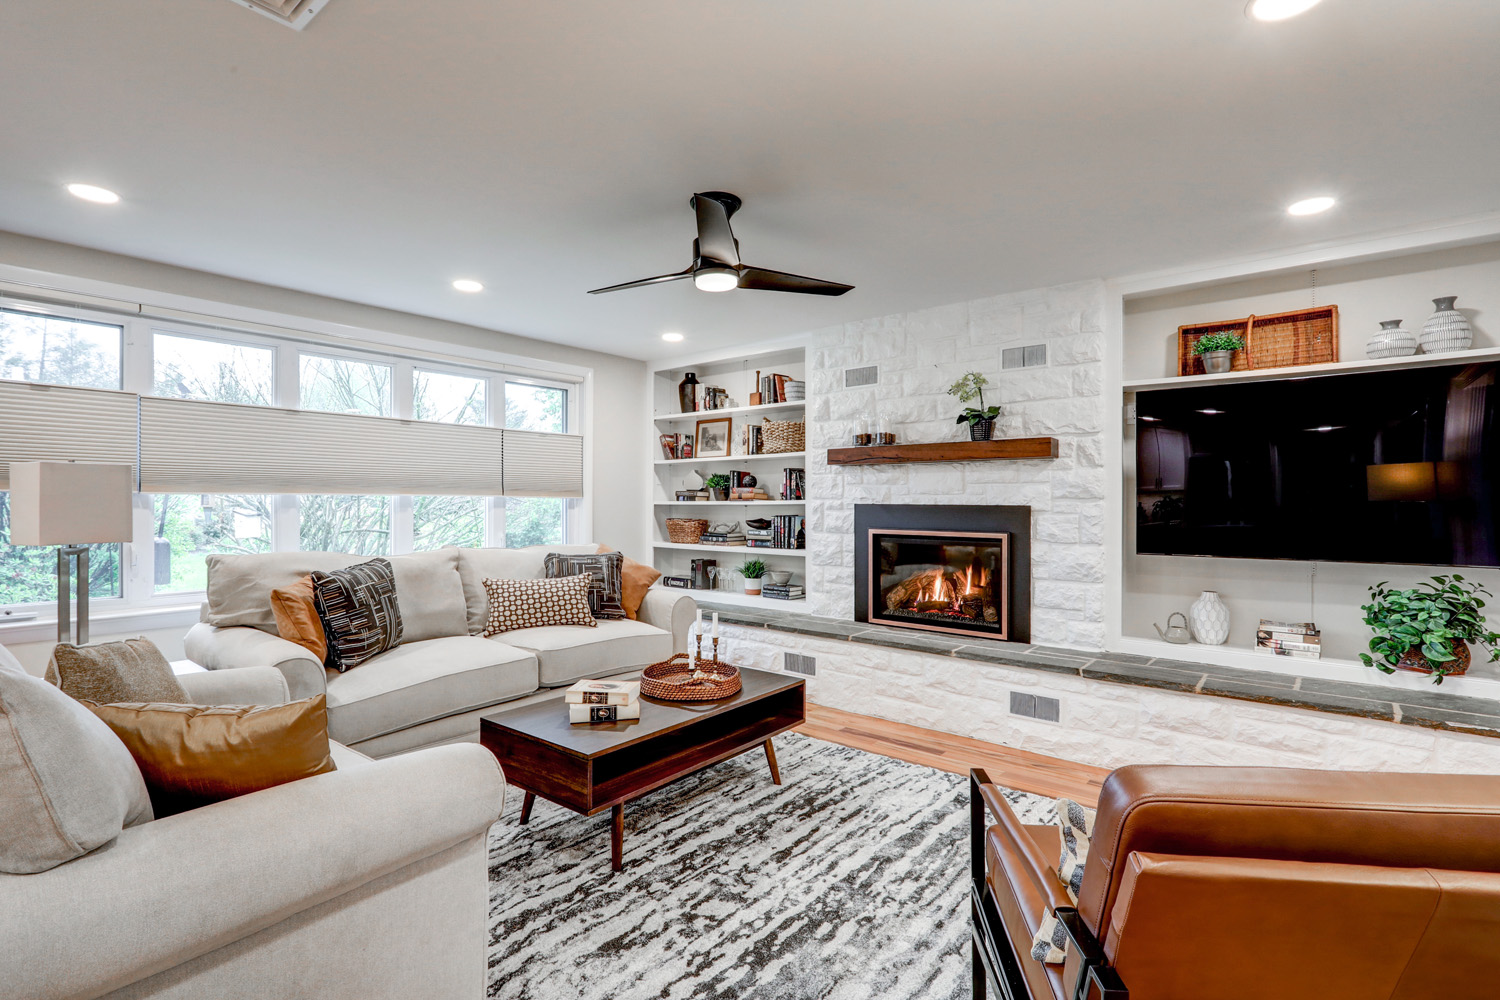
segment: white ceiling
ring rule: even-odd
[[[1133,273],[1500,209],[1500,4],[1492,0],[1327,0],[1304,16],[1272,25],[1247,20],[1241,0],[743,0],[737,3],[334,0],[300,34],[223,0],[59,0],[7,5],[0,68],[0,228],[639,358],[665,354],[661,331],[685,332],[684,351],[755,341],[848,320],[1076,279]],[[708,295],[682,282],[594,297],[586,289],[686,267],[694,232],[690,193],[726,189],[746,201],[734,224],[747,263],[855,284],[841,299],[744,291]],[[113,208],[84,204],[61,191],[72,180],[113,187],[125,200]],[[1289,219],[1284,205],[1323,192],[1341,201],[1325,216]],[[448,287],[460,275],[484,281],[486,292],[466,297]]]

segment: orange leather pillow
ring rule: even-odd
[[[84,704],[101,718],[129,749],[145,781],[157,818],[336,769],[329,748],[325,695],[277,706],[203,706],[150,703]]]
[[[307,649],[321,662],[326,661],[328,649],[326,635],[315,605],[312,578],[308,574],[289,587],[272,590],[270,600],[272,610],[280,636]]]
[[[621,602],[630,620],[638,620],[638,612],[650,587],[661,577],[662,573],[647,565],[632,560],[627,556],[622,556],[623,561],[621,573],[622,583]],[[598,552],[603,553],[615,551],[608,546],[600,544]]]

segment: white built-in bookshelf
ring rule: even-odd
[[[737,522],[742,529],[749,518],[805,514],[806,500],[779,500],[785,469],[807,469],[805,452],[745,455],[744,427],[761,424],[763,420],[805,420],[805,402],[783,402],[749,406],[750,393],[757,391],[756,373],[784,375],[793,380],[806,381],[806,350],[798,344],[755,352],[722,354],[660,364],[651,373],[650,453],[653,457],[650,503],[653,566],[665,575],[689,576],[693,558],[716,558],[720,571],[718,589],[685,591],[704,601],[796,611],[806,609],[806,601],[789,601],[744,595],[742,577],[734,570],[749,558],[761,559],[771,571],[791,572],[791,583],[807,587],[806,550],[672,543],[665,522],[670,517],[706,518],[710,523]],[[699,419],[731,419],[731,454],[727,457],[665,459],[659,438],[663,434],[694,435]],[[732,471],[750,472],[774,499],[757,501],[677,501],[677,490],[699,488],[703,476]],[[713,385],[728,392],[728,405],[718,409],[684,413],[680,411],[678,385],[688,371],[694,372],[702,388]]]

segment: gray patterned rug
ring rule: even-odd
[[[624,871],[610,874],[608,813],[588,819],[538,799],[527,827],[517,824],[522,795],[511,788],[504,815],[491,834],[491,921],[488,996],[505,1000],[900,1000],[968,997],[967,778],[789,733],[776,740],[784,786],[772,785],[762,753],[750,752],[626,806]],[[1013,790],[1006,795],[1028,822],[1052,821],[1052,800]]]

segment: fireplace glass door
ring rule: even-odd
[[[913,533],[876,529],[869,531],[868,620],[884,624],[1004,639],[1008,638],[1009,535],[942,531]]]

